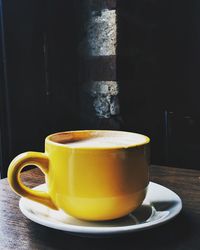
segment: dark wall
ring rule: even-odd
[[[164,25],[168,16],[166,2],[164,3],[160,1],[126,1],[118,1],[118,76],[120,84],[120,96],[121,112],[124,122],[124,127],[126,130],[130,130],[149,135],[151,137],[152,147],[152,157],[157,162],[162,161],[163,155],[163,150],[160,145],[163,145],[163,117],[164,105],[166,104],[164,99],[167,86],[164,82],[164,79],[162,71],[164,67],[162,64],[166,59],[164,55],[167,44],[163,45],[163,35],[165,34]],[[155,158],[154,156],[154,152],[158,152]]]
[[[6,58],[1,58],[2,67],[1,76],[5,76],[7,79],[1,79],[1,85],[3,96],[4,110],[1,110],[1,123],[2,127],[1,131],[2,135],[6,137],[2,143],[3,161],[1,164],[6,170],[8,162],[16,155],[27,150],[43,150],[43,142],[45,137],[50,133],[77,128],[78,124],[78,113],[77,109],[78,105],[77,80],[77,45],[78,41],[77,36],[77,15],[76,6],[73,2],[59,1],[38,1],[40,0],[29,1],[21,0],[19,1],[8,0],[3,2],[2,14],[4,30],[1,30],[1,40],[4,44],[1,48]]]
[[[199,129],[200,123],[200,112],[199,83],[200,79],[199,62],[200,58],[199,13],[200,9],[199,2],[195,0],[191,1],[184,0],[184,1],[157,1],[152,0],[144,1],[139,0],[133,1],[124,0],[126,1],[118,1],[119,36],[118,51],[118,78],[120,79],[121,101],[121,114],[124,120],[124,128],[128,130],[134,130],[139,132],[148,134],[151,138],[152,144],[152,161],[156,163],[175,165],[173,166],[200,168],[200,166],[197,156],[200,152],[200,133]]]
[[[193,158],[194,150],[186,163],[181,156],[173,159],[173,154],[168,154],[172,135],[176,140],[172,143],[177,146],[180,140],[176,136],[176,130],[189,134],[193,131],[193,140],[185,141],[187,145],[195,146],[195,155],[199,154],[199,126],[200,110],[199,85],[200,79],[199,66],[200,54],[199,17],[200,5],[197,0],[172,1],[142,0],[117,0],[118,29],[117,58],[117,78],[120,87],[121,129],[148,134],[152,140],[152,159],[153,163],[167,164],[172,157],[172,165],[199,168],[200,164],[189,161]],[[29,150],[43,151],[43,142],[46,135],[57,131],[83,128],[80,122],[79,87],[80,80],[79,75],[79,57],[78,52],[80,37],[80,28],[82,24],[80,20],[80,1],[26,0],[6,0],[1,2],[0,48],[0,117],[1,135],[0,157],[5,176],[8,163],[16,154]],[[176,117],[180,116],[181,123],[175,122],[170,123],[166,111],[172,111]],[[174,119],[173,115],[170,119]]]

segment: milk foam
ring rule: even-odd
[[[120,133],[120,135],[117,135],[119,134],[114,132],[112,133],[102,133],[92,134],[94,135],[88,138],[72,142],[65,143],[65,145],[66,145],[72,148],[85,147],[99,148],[108,147],[114,147],[118,146],[123,147],[127,147],[132,145],[136,145],[145,143],[147,140],[145,136],[139,134],[127,133]]]

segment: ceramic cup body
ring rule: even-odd
[[[131,145],[127,147],[122,147],[118,146],[97,148],[81,146],[76,148],[72,148],[63,142],[71,140],[78,140],[91,135],[92,131],[73,131],[54,134],[47,137],[45,141],[45,153],[29,152],[19,155],[11,162],[8,173],[8,177],[11,187],[20,195],[44,204],[54,209],[61,209],[67,213],[75,217],[86,220],[106,220],[115,219],[126,215],[141,205],[145,197],[149,181],[149,139],[145,136],[146,140],[136,145]],[[43,193],[31,190],[22,184],[19,179],[19,174],[22,168],[30,164],[36,164],[45,174],[48,193]],[[130,133],[126,132],[117,131],[113,133]]]

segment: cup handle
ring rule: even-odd
[[[40,203],[47,206],[48,207],[55,210],[59,210],[56,206],[52,201],[50,195],[46,192],[34,190],[29,188],[22,183],[20,179],[20,173],[25,166],[30,165],[34,165],[38,167],[44,174],[48,174],[49,162],[48,156],[44,153],[34,152],[26,152],[19,155],[15,158],[12,161],[9,166],[8,171],[8,180],[10,185],[15,192],[19,195]]]

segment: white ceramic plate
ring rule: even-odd
[[[146,198],[143,203],[141,207],[134,212],[125,217],[116,220],[101,222],[89,222],[80,220],[70,216],[66,214],[61,210],[57,211],[53,210],[42,205],[36,202],[34,202],[25,198],[21,198],[19,204],[20,209],[25,216],[31,220],[39,224],[52,228],[65,231],[70,233],[82,235],[93,236],[102,236],[132,232],[148,229],[162,224],[168,221],[177,215],[180,211],[182,207],[182,203],[179,196],[169,189],[161,185],[151,182],[150,182]],[[36,187],[35,189],[42,191],[46,189],[46,185],[43,184]]]

